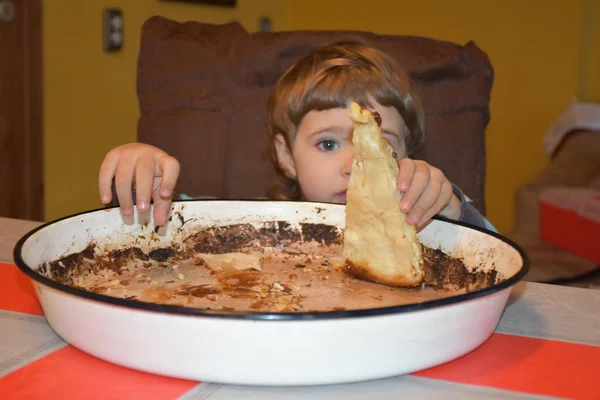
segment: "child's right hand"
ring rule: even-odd
[[[99,177],[99,189],[101,200],[105,205],[112,201],[112,183],[114,178],[117,196],[123,215],[133,215],[133,207],[132,190],[134,183],[136,188],[136,202],[139,211],[147,211],[150,206],[150,199],[154,199],[154,223],[158,226],[165,226],[171,205],[173,191],[179,177],[180,167],[179,163],[176,159],[160,149],[153,146],[139,143],[130,143],[115,148],[108,152],[100,168]]]

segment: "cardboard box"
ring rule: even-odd
[[[558,247],[600,264],[600,191],[584,188],[576,188],[558,187],[544,189],[540,195],[540,235],[543,240]]]

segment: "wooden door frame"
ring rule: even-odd
[[[25,124],[24,135],[24,153],[25,179],[23,191],[22,218],[39,221],[43,221],[44,215],[44,196],[43,177],[44,171],[43,142],[43,59],[42,36],[42,0],[15,0],[22,2],[24,15],[23,33],[24,41],[23,56]]]

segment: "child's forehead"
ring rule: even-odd
[[[321,110],[316,109],[311,110],[302,118],[300,126],[305,125],[316,126],[330,125],[333,127],[352,127],[352,121],[349,116],[348,109],[343,107],[335,107]],[[392,106],[384,106],[376,102],[366,108],[378,113],[381,118],[381,126],[383,131],[389,134],[398,134],[402,137],[406,127],[405,122],[396,108]]]

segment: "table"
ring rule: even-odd
[[[523,282],[516,285],[494,335],[484,344],[466,356],[441,366],[406,376],[354,384],[312,387],[248,387],[195,382],[158,376],[128,369],[99,360],[66,344],[47,324],[28,278],[13,264],[12,251],[16,242],[22,235],[40,224],[35,222],[0,218],[0,399],[52,398],[153,399],[197,399],[226,400],[239,398],[252,399],[380,399],[415,398],[473,399],[490,398],[504,399],[555,398],[600,399],[600,291]]]

